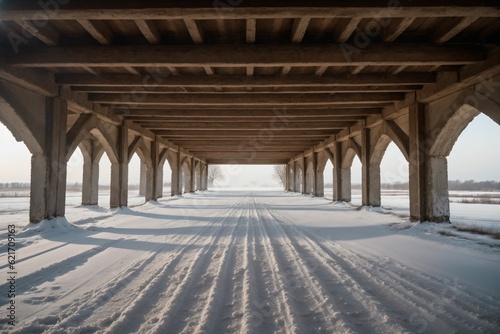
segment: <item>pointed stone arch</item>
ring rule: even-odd
[[[0,122],[7,127],[17,141],[24,143],[32,155],[43,154],[43,147],[35,137],[26,122],[21,116],[23,113],[17,110],[22,109],[22,107],[15,104],[15,102],[11,100],[7,94],[4,94],[0,89]]]

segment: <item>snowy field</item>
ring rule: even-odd
[[[458,232],[450,235],[452,228],[445,224],[409,224],[406,219],[383,210],[358,209],[343,203],[334,204],[325,199],[274,191],[208,191],[117,210],[75,207],[68,210],[68,223],[64,218],[45,221],[17,234],[16,328],[11,329],[2,314],[1,331],[17,333],[337,333],[493,333],[500,329],[500,241],[487,236]],[[0,284],[0,310],[6,313],[8,284]],[[6,253],[0,255],[0,267],[6,278]]]

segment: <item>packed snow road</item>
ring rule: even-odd
[[[422,270],[422,263],[404,263],[399,257],[385,256],[382,248],[370,253],[352,245],[357,230],[339,232],[340,239],[346,239],[347,233],[351,233],[349,242],[337,241],[318,227],[312,228],[308,220],[328,221],[331,226],[350,218],[354,226],[360,219],[368,231],[357,241],[369,246],[372,239],[384,238],[389,250],[402,243],[401,238],[415,239],[415,233],[425,235],[421,230],[405,236],[387,225],[401,222],[401,218],[374,212],[359,211],[344,205],[335,205],[323,200],[276,192],[206,192],[114,212],[82,220],[72,225],[62,220],[52,220],[18,234],[19,252],[15,327],[2,323],[4,332],[27,333],[371,333],[406,333],[497,332],[500,327],[500,302],[495,286],[486,289],[464,282],[461,276],[437,270],[433,273]],[[451,237],[437,235],[415,241],[421,246],[444,243],[450,253],[467,247],[467,252],[483,259],[484,273],[485,281],[496,278],[499,272],[498,248],[474,243],[474,247],[445,242]],[[1,309],[5,311],[9,301],[3,292],[0,298]],[[427,256],[425,250],[413,249],[417,253]],[[8,291],[8,286],[3,284],[0,291]]]

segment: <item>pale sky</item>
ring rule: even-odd
[[[485,115],[480,113],[463,132],[456,143],[448,159],[449,175],[449,180],[466,180],[473,179],[477,181],[488,180],[500,181],[500,127]],[[30,182],[30,153],[23,143],[16,142],[10,132],[0,122],[0,182]],[[277,186],[276,182],[272,177],[273,166],[262,166],[243,165],[239,166],[222,166],[226,177],[224,184],[237,187]],[[385,183],[399,181],[406,182],[408,178],[408,164],[395,144],[391,143],[387,150],[381,165],[381,181]],[[68,183],[82,182],[83,159],[78,148],[68,163]],[[139,184],[139,158],[135,154],[129,166],[129,178],[131,184]],[[100,166],[100,184],[109,184],[110,170],[109,160],[104,154]],[[352,183],[360,183],[361,177],[361,164],[355,157],[352,169]],[[170,171],[167,166],[164,171],[166,180],[170,180]],[[325,182],[331,182],[331,173],[325,172]],[[331,164],[326,166],[331,169]]]

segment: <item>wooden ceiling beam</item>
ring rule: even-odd
[[[224,138],[238,137],[246,139],[254,139],[262,142],[271,143],[275,140],[280,140],[280,138],[284,138],[293,137],[297,139],[302,138],[318,138],[330,136],[338,132],[335,130],[318,130],[305,133],[303,130],[293,130],[282,132],[272,131],[271,129],[247,130],[239,129],[241,130],[228,130],[224,131]],[[185,130],[181,131],[167,130],[152,130],[156,135],[175,140],[175,138],[186,138],[190,139],[195,138],[214,138],[221,138],[221,134],[220,130],[208,130],[201,132],[197,130]]]
[[[114,36],[111,30],[106,24],[107,23],[103,21],[87,20],[82,19],[77,21],[88,33],[102,45],[108,45],[112,44]]]
[[[125,116],[125,118],[139,124],[140,123],[193,123],[197,122],[218,123],[225,124],[238,122],[239,123],[269,122],[267,123],[279,121],[282,119],[289,123],[306,123],[318,121],[344,121],[355,122],[366,118],[364,116],[319,116],[302,118],[304,117],[287,117],[279,118],[278,116],[270,117],[263,117],[259,118],[253,117],[245,118],[236,116],[233,118],[217,118],[208,116],[195,118],[191,117],[174,117],[154,116],[154,119],[150,116]]]
[[[418,73],[406,72],[396,75],[381,73],[369,73],[353,76],[349,74],[320,76],[316,75],[260,76],[252,77],[237,75],[215,75],[207,77],[192,75],[173,76],[169,75],[163,75],[157,80],[151,75],[111,74],[103,74],[98,76],[83,74],[56,74],[56,80],[58,84],[71,86],[120,87],[211,87],[219,86],[224,87],[266,87],[270,88],[279,87],[347,87],[373,85],[377,86],[398,85],[408,85],[431,84],[436,82],[436,75],[432,73]]]
[[[184,21],[186,27],[192,39],[195,44],[200,44],[204,43],[204,34],[199,25],[199,23],[192,19],[185,18]]]
[[[350,37],[361,21],[363,17],[352,17],[354,18],[347,19],[342,23],[338,26],[334,34],[334,40],[338,43],[345,43]]]
[[[258,66],[266,67],[289,66],[389,66],[459,65],[480,62],[486,59],[486,52],[481,47],[455,46],[442,46],[422,44],[373,44],[361,50],[352,46],[285,44],[287,45],[187,45],[165,46],[120,46],[54,47],[29,50],[10,55],[7,59],[12,65],[23,67],[79,67],[83,66],[102,67],[123,67],[128,66],[151,67],[187,67],[194,66],[235,67]]]
[[[395,40],[414,22],[415,18],[413,17],[407,17],[399,19],[395,18],[391,18],[391,23],[382,32],[382,40],[387,43],[396,41]]]
[[[143,35],[148,41],[151,44],[159,44],[161,41],[161,35],[158,30],[155,24],[151,21],[145,18],[143,19],[138,19],[134,21]]]
[[[127,116],[152,117],[150,116],[159,117],[163,116],[170,117],[181,117],[189,119],[193,117],[230,118],[247,117],[272,118],[276,117],[297,118],[333,117],[344,116],[348,117],[359,116],[367,116],[381,114],[381,108],[353,109],[316,109],[312,108],[303,111],[297,110],[280,109],[270,110],[212,110],[208,111],[196,110],[177,110],[173,109],[163,110],[144,110],[116,109],[112,111],[118,115]]]
[[[457,35],[462,31],[468,27],[478,19],[478,17],[462,17],[457,22],[450,24],[444,24],[434,33],[433,38],[433,43],[437,44],[441,44],[445,43]]]
[[[349,93],[360,92],[364,93],[373,92],[410,92],[418,90],[422,88],[422,85],[414,85],[410,86],[375,86],[331,87],[314,87],[292,88],[280,88],[276,87],[276,89],[267,91],[228,91],[224,93],[227,95],[241,94],[243,93],[252,95],[259,94],[306,94],[329,93]],[[179,89],[167,87],[155,88],[121,87],[99,86],[95,87],[89,86],[73,86],[72,91],[88,93],[138,93],[143,94],[147,91],[147,94],[162,94],[166,93],[179,94],[189,94],[193,95],[202,93],[205,94],[217,94],[217,92],[211,91],[196,92],[192,91],[179,91]],[[208,73],[206,75],[213,75],[213,71],[212,74]]]
[[[377,0],[368,2],[360,0],[344,1],[309,0],[306,8],[304,1],[297,0],[277,1],[254,0],[250,4],[244,3],[226,10],[209,2],[197,0],[182,3],[157,1],[146,2],[137,0],[110,0],[106,1],[88,0],[83,3],[74,1],[66,3],[58,10],[51,13],[51,19],[60,20],[92,19],[99,20],[151,20],[181,19],[188,17],[195,19],[207,19],[280,18],[285,19],[301,17],[329,18],[334,17],[354,17],[379,18],[384,11],[390,13],[392,9],[398,17],[468,17],[472,16],[495,17],[500,17],[500,9],[497,2],[493,0],[465,0],[458,3],[450,0],[422,0],[417,2],[410,0],[399,0],[396,6],[388,7],[387,0]],[[39,0],[3,0],[0,15],[0,20],[15,20],[27,17],[36,17],[40,10]]]
[[[300,43],[302,40],[305,34],[310,22],[311,18],[307,17],[302,17],[294,20],[294,21],[291,32],[290,39],[292,43]]]
[[[290,130],[321,130],[342,129],[352,125],[356,122],[347,122],[343,121],[333,122],[303,122],[299,123],[281,122],[279,119],[274,122],[263,122],[259,123],[255,122],[251,123],[241,123],[237,122],[231,123],[209,122],[198,122],[184,123],[166,122],[136,123],[147,129],[158,130],[174,130],[178,131],[195,129],[200,131],[205,130],[254,130],[269,129],[272,131],[278,132]],[[219,134],[223,137],[223,131]]]
[[[44,43],[49,46],[57,46],[59,42],[60,35],[57,31],[47,24],[40,26],[30,21],[23,19],[19,19],[14,22],[23,29],[29,34],[30,34]]]
[[[338,93],[333,95],[329,94],[314,94],[294,95],[290,96],[281,94],[263,94],[259,95],[237,94],[226,95],[224,94],[165,94],[161,95],[157,94],[148,94],[141,97],[140,101],[126,95],[117,94],[93,93],[89,95],[89,100],[99,103],[111,104],[115,106],[122,105],[137,105],[156,104],[192,106],[223,105],[228,106],[277,105],[275,106],[296,105],[304,105],[308,106],[319,105],[326,105],[344,103],[360,104],[365,103],[371,103],[390,102],[404,99],[404,93]]]

